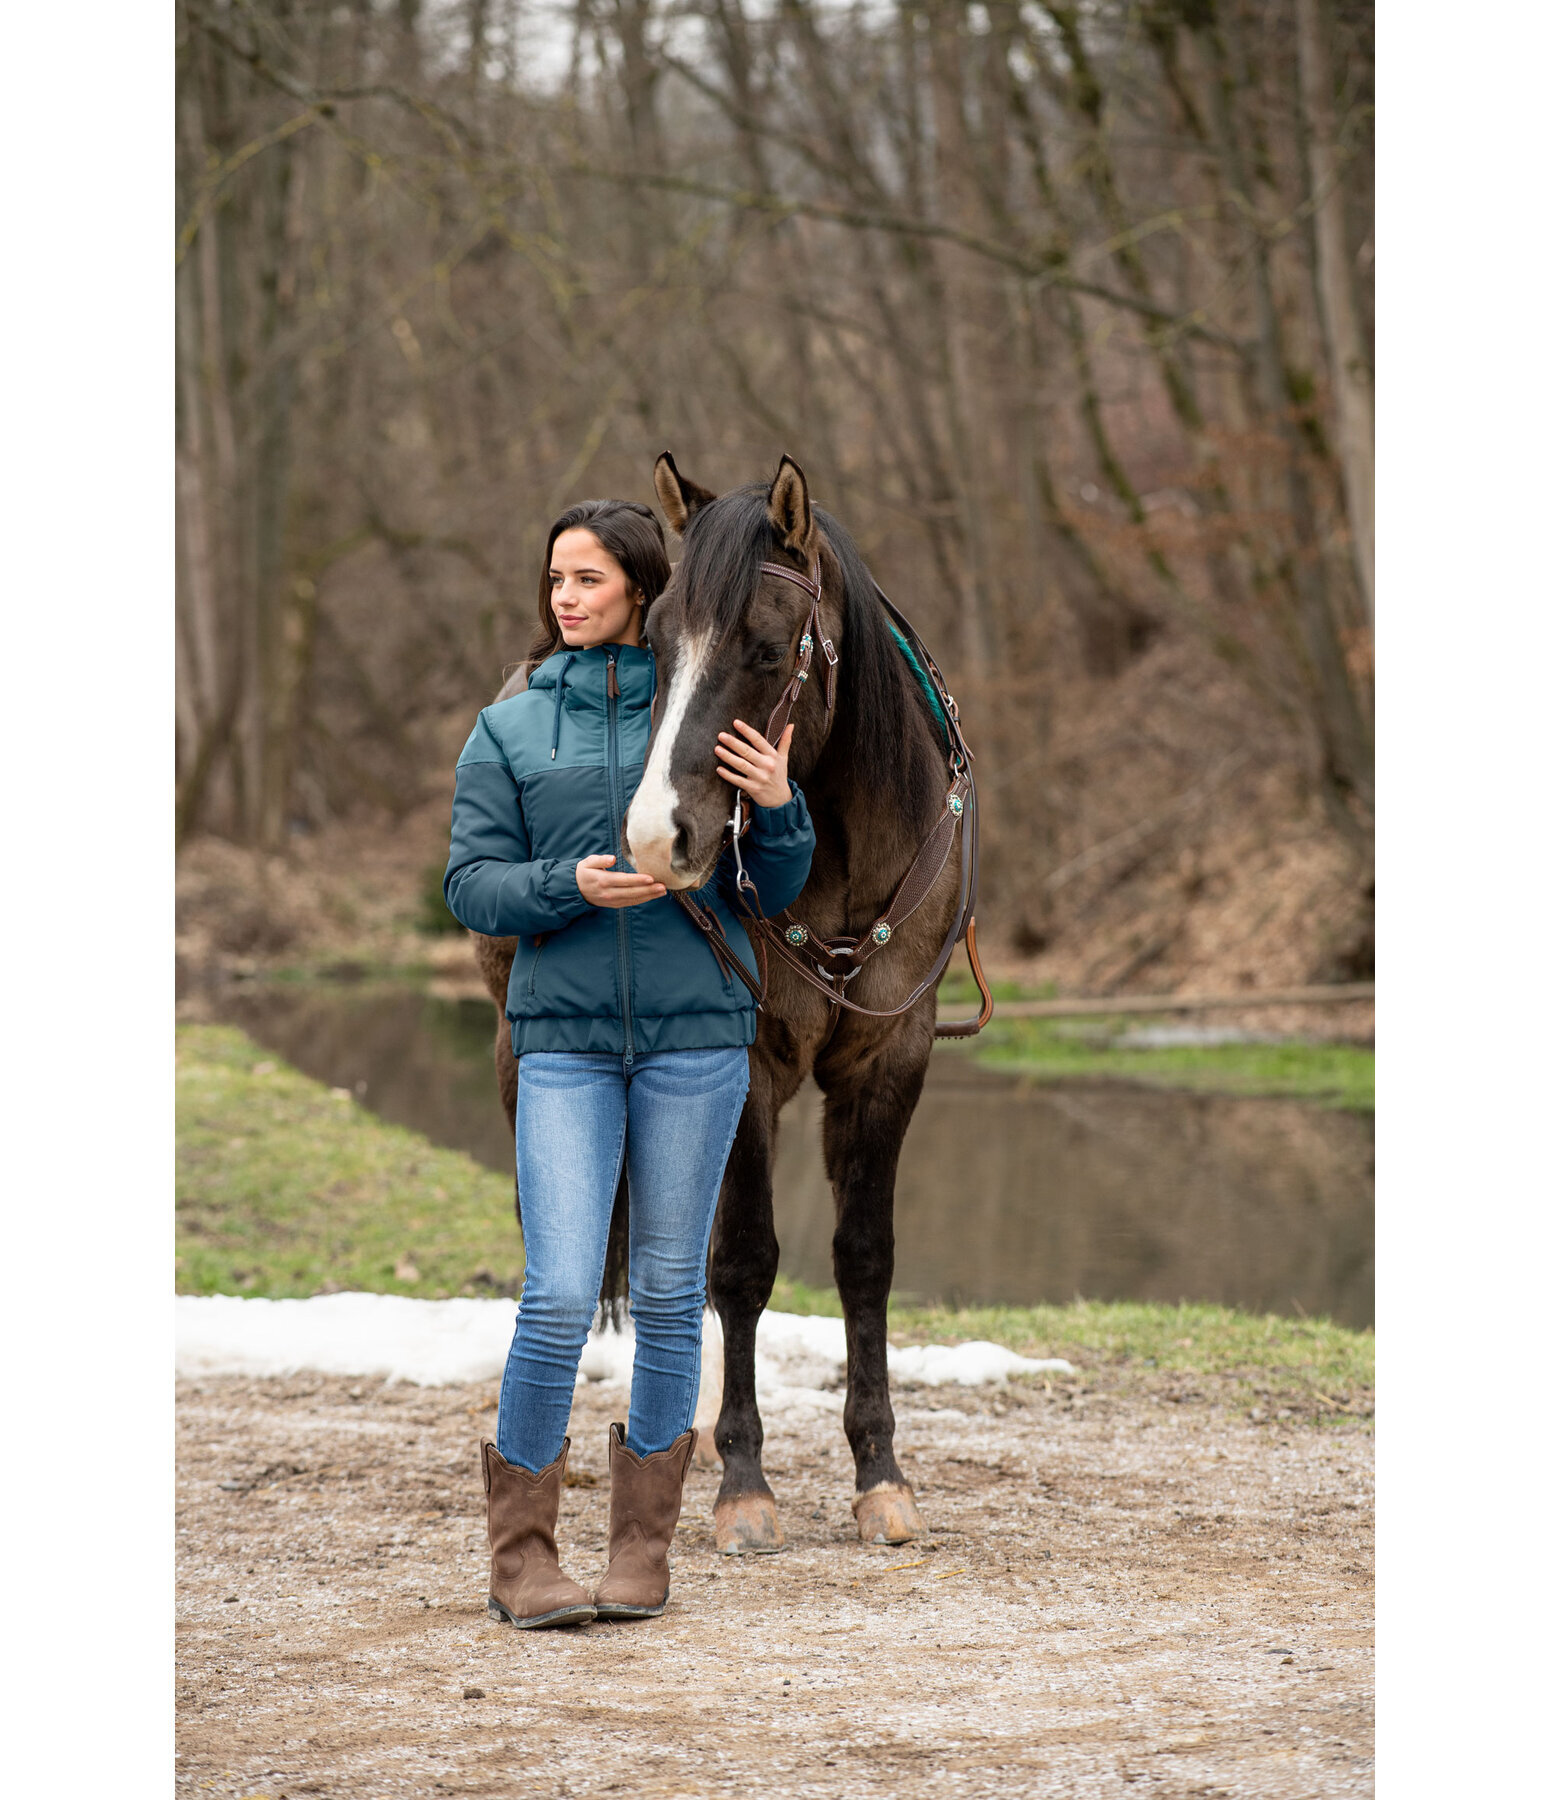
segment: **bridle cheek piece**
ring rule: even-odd
[[[994,1005],[977,955],[973,906],[977,889],[978,819],[969,748],[960,729],[958,708],[935,663],[909,621],[877,587],[878,598],[926,672],[939,701],[949,740],[949,784],[942,812],[918,850],[882,915],[859,937],[820,938],[799,920],[782,925],[764,915],[755,885],[742,860],[740,839],[752,824],[739,787],[725,833],[734,853],[738,907],[758,964],[758,979],[752,978],[727,940],[719,919],[683,889],[673,895],[702,931],[725,976],[736,972],[762,1008],[768,990],[767,950],[772,951],[832,1006],[878,1018],[897,1017],[915,1005],[939,978],[956,943],[963,940],[982,1003],[977,1019],[936,1024],[936,1037],[974,1036],[990,1019]],[[844,991],[870,957],[891,942],[901,924],[922,904],[944,869],[958,824],[967,817],[970,825],[962,858],[958,907],[953,926],[930,972],[899,1006],[874,1010],[850,999]],[[833,718],[839,656],[821,623],[821,565],[815,557],[810,574],[768,561],[760,564],[761,573],[794,583],[810,595],[810,605],[797,645],[796,668],[772,711],[763,736],[776,746],[809,679],[816,647],[823,648],[826,717]]]
[[[775,745],[809,677],[816,642],[822,646],[825,659],[824,684],[826,715],[832,717],[837,681],[838,652],[823,629],[820,616],[822,592],[821,565],[815,557],[810,575],[769,561],[760,564],[761,573],[788,581],[806,591],[810,597],[810,606],[797,646],[797,659],[795,671],[772,711],[764,736]]]

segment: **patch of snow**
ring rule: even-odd
[[[303,1370],[433,1386],[496,1380],[503,1370],[516,1314],[515,1301],[500,1298],[429,1301],[400,1296],[351,1292],[303,1299],[179,1296],[176,1301],[177,1372],[188,1377],[211,1375],[286,1376]],[[756,1342],[756,1387],[761,1408],[777,1411],[796,1406],[839,1412],[844,1405],[845,1329],[840,1319],[767,1312],[760,1319]],[[1010,1375],[1075,1372],[1064,1359],[1028,1359],[990,1342],[889,1348],[890,1375],[904,1384],[973,1386],[1001,1382]],[[634,1334],[627,1324],[623,1331],[593,1330],[583,1353],[577,1380],[627,1387],[633,1362]],[[712,1363],[721,1347],[715,1317],[707,1314],[705,1358]]]
[[[176,1364],[179,1375],[285,1376],[304,1370],[337,1375],[373,1376],[425,1386],[484,1381],[498,1377],[503,1369],[516,1315],[515,1301],[501,1298],[424,1301],[402,1296],[348,1292],[302,1299],[179,1296],[176,1302]]]
[[[843,1389],[846,1367],[845,1325],[843,1319],[789,1314],[767,1311],[760,1316],[756,1339],[756,1369],[771,1386],[823,1391]]]
[[[768,1385],[759,1379],[759,1372],[756,1364],[756,1399],[762,1416],[766,1418],[793,1410],[820,1411],[842,1415],[845,1403],[845,1392],[777,1385]]]
[[[627,1324],[622,1331],[593,1329],[583,1350],[578,1371],[578,1385],[583,1381],[605,1385],[628,1386],[631,1378],[634,1354],[634,1332]],[[501,1352],[501,1365],[503,1369],[511,1334],[508,1326],[506,1347]]]
[[[1057,1358],[1029,1359],[988,1341],[973,1341],[954,1346],[935,1345],[888,1348],[889,1375],[894,1379],[929,1386],[952,1384],[972,1386],[1004,1382],[1009,1376],[1052,1373],[1071,1374],[1075,1372],[1068,1360]]]

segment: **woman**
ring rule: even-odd
[[[500,1396],[495,1442],[482,1444],[491,1551],[490,1612],[522,1628],[660,1615],[668,1597],[667,1557],[693,1449],[707,1250],[719,1187],[746,1093],[756,1014],[748,990],[722,971],[702,935],[662,886],[619,859],[623,817],[643,770],[656,677],[642,622],[671,573],[660,526],[647,507],[602,499],[571,508],[551,527],[539,589],[539,630],[529,654],[527,690],[483,710],[458,764],[445,897],[456,918],[475,933],[519,938],[505,1005],[520,1066],[515,1148],[526,1255],[525,1284]],[[626,1159],[630,1194],[630,1293],[636,1345],[628,1429],[610,1427],[611,1508],[608,1568],[592,1598],[560,1570],[554,1538],[577,1367],[599,1297],[614,1195]],[[804,799],[787,778],[790,726],[775,747],[740,720],[718,745],[722,775],[752,801],[752,826],[742,854],[771,913],[793,903],[806,880],[815,842]],[[724,862],[704,892],[747,967],[753,957],[729,904],[732,877]]]

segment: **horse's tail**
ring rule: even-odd
[[[600,1297],[601,1324],[622,1328],[629,1295],[629,1194],[626,1168],[621,1166],[610,1225]]]

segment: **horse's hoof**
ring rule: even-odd
[[[785,1541],[774,1501],[770,1495],[754,1493],[718,1502],[714,1509],[715,1542],[720,1553],[731,1555],[776,1553],[784,1547]]]
[[[855,1497],[852,1503],[852,1510],[858,1525],[861,1541],[866,1544],[894,1544],[908,1542],[926,1534],[926,1526],[917,1507],[912,1490],[907,1484],[884,1483]]]
[[[703,1471],[719,1470],[722,1466],[720,1457],[709,1430],[703,1430],[699,1433],[693,1459],[693,1467]]]

